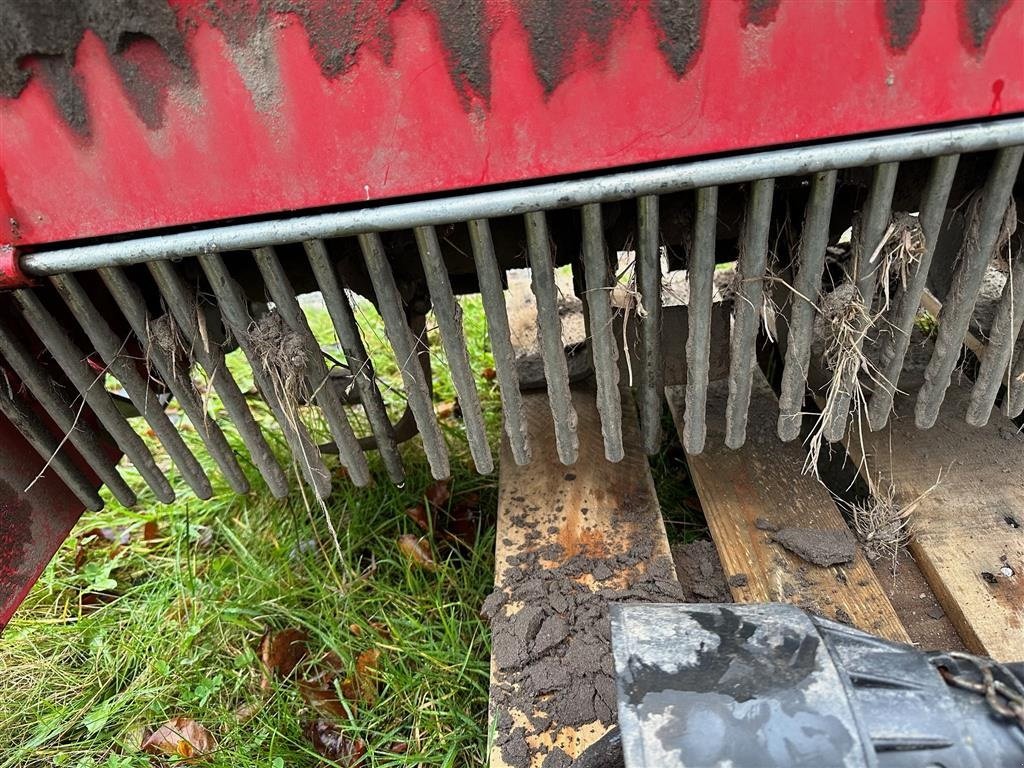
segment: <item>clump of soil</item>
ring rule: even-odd
[[[256,361],[270,377],[275,389],[275,393],[284,405],[295,404],[301,401],[308,360],[308,356],[302,336],[288,328],[279,312],[271,310],[250,326],[249,331],[250,342],[257,360]]]
[[[673,545],[672,551],[680,584],[685,594],[687,602],[700,602],[725,603],[732,602],[731,596],[717,550],[713,542],[706,540],[700,540],[685,544]]]
[[[553,723],[562,726],[579,726],[597,721],[611,725],[618,719],[608,604],[619,601],[642,602],[679,601],[686,598],[675,580],[671,559],[654,555],[652,543],[640,543],[624,553],[602,558],[584,549],[566,560],[561,545],[551,544],[508,558],[502,585],[485,600],[481,613],[491,622],[493,645],[492,656],[501,674],[492,687],[492,700],[498,721],[496,744],[506,762],[515,768],[527,768],[533,752],[526,742],[527,730],[514,724],[508,712],[516,710],[529,716],[533,732],[543,732]],[[553,568],[543,567],[542,562],[560,562]],[[563,757],[554,753],[555,765]]]
[[[786,527],[772,534],[772,539],[807,562],[824,567],[852,562],[856,554],[856,542],[848,529],[825,530],[796,527]]]

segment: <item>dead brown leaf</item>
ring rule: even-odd
[[[366,753],[365,744],[359,739],[354,740],[345,735],[334,723],[324,719],[318,719],[308,724],[306,734],[316,751],[325,758],[336,761],[340,765],[346,768],[355,768],[363,764],[363,759]]]
[[[263,636],[260,646],[260,657],[264,666],[263,677],[261,683],[261,689],[266,690],[270,685],[270,675],[275,674],[282,678],[288,677],[299,663],[305,658],[308,652],[306,643],[308,636],[304,631],[292,628],[273,633],[268,630]]]
[[[298,686],[299,690],[305,701],[322,716],[342,721],[348,719],[348,713],[340,698],[332,680],[326,683],[303,680],[298,680]]]
[[[481,372],[481,376],[487,381],[493,381],[496,377],[496,370],[491,367],[485,367]]]
[[[424,495],[427,501],[431,506],[441,509],[446,508],[451,497],[451,480],[437,480],[427,487]]]
[[[430,519],[424,504],[417,504],[406,509],[406,515],[411,518],[422,531],[430,531]]]
[[[348,700],[372,706],[376,701],[378,693],[378,678],[377,671],[380,655],[380,650],[374,648],[363,651],[357,658],[354,674],[343,680],[341,686],[342,693]]]
[[[142,540],[146,542],[152,541],[158,537],[159,533],[159,525],[154,521],[149,521],[144,524],[142,532]]]
[[[437,565],[429,548],[429,544],[420,539],[413,534],[403,534],[398,539],[398,546],[403,555],[415,564],[427,570],[433,571],[436,570]]]
[[[216,748],[216,742],[212,734],[205,727],[188,717],[177,717],[168,721],[144,739],[140,749],[147,754],[175,756],[183,758],[190,763],[200,762],[200,758],[208,757]]]

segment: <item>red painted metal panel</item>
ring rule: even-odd
[[[80,38],[72,70],[61,79],[53,58],[20,61],[33,75],[18,97],[0,99],[0,241],[20,246],[530,179],[710,153],[1024,111],[1024,0],[968,0],[902,4],[884,0],[621,1],[611,17],[596,16],[597,3],[490,0],[475,2],[350,3],[339,0],[294,0],[295,13],[217,15],[204,0],[174,0],[181,43],[136,35],[105,44],[90,30]]]
[[[26,491],[45,463],[4,417],[0,414],[0,445],[3,449],[0,464],[0,632],[6,626],[15,610],[84,511],[83,505],[51,471]]]

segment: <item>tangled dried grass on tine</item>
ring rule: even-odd
[[[876,268],[879,273],[879,289],[883,311],[888,309],[893,303],[893,297],[905,290],[911,273],[919,263],[925,251],[925,236],[918,217],[905,212],[896,212],[878,245],[868,261],[873,265],[878,264]]]

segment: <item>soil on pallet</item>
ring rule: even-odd
[[[688,602],[695,603],[726,603],[733,602],[718,552],[713,542],[709,540],[698,540],[688,543],[672,543],[671,549],[679,581]]]

